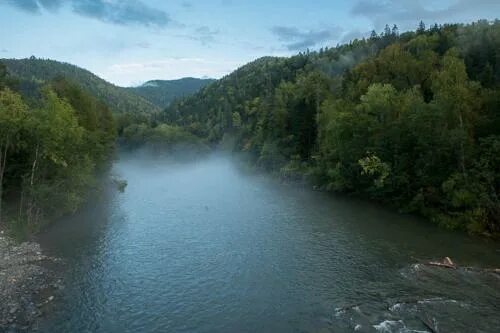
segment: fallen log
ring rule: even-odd
[[[426,265],[433,266],[442,267],[452,269],[457,269],[457,267],[453,261],[448,257],[446,257],[440,262],[436,262],[432,261],[427,263]]]
[[[424,262],[420,263],[426,266],[432,266],[444,268],[457,270],[458,269],[466,271],[468,271],[480,273],[490,273],[498,275],[500,275],[500,268],[490,268],[468,267],[461,267],[452,261],[449,257],[445,257],[442,261],[436,261]]]

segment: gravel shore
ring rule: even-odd
[[[63,288],[61,281],[56,275],[54,270],[49,267],[60,262],[58,259],[45,256],[42,252],[39,244],[32,242],[17,243],[7,237],[4,232],[0,230],[0,332],[23,332],[33,329],[37,321],[51,302],[55,299],[57,291]]]

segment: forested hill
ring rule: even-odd
[[[456,24],[426,27],[422,22],[417,30],[400,34],[396,26],[387,28],[380,34],[373,32],[370,38],[353,41],[345,45],[302,54],[289,58],[262,58],[241,68],[190,97],[177,101],[164,111],[161,119],[169,125],[179,125],[214,145],[228,135],[236,139],[236,149],[251,152],[257,166],[278,173],[285,178],[307,178],[323,189],[357,194],[394,205],[405,211],[419,213],[446,227],[464,229],[474,233],[500,234],[500,20],[494,22],[480,21],[470,25]]]
[[[187,97],[197,92],[207,85],[215,81],[214,79],[183,78],[176,80],[155,80],[149,81],[140,86],[128,88],[130,90],[143,97],[157,106],[163,108],[169,106],[171,102],[178,98]]]
[[[114,149],[116,134],[115,122],[111,111],[108,106],[82,89],[75,83],[60,77],[42,85],[38,84],[30,85],[31,94],[22,94],[20,89],[25,89],[24,82],[10,76],[4,66],[0,61],[0,227],[8,226],[14,233],[25,234],[38,230],[40,226],[64,214],[73,212],[86,200],[89,190],[96,185],[98,171],[106,167]]]
[[[116,113],[150,114],[161,110],[157,106],[128,89],[116,86],[100,78],[89,71],[67,63],[31,57],[26,59],[0,59],[7,67],[8,71],[12,77],[20,79],[24,81],[31,81],[37,83],[43,83],[48,82],[57,77],[63,77],[75,82],[81,87],[96,98],[104,102]]]

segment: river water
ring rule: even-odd
[[[479,268],[500,267],[500,248],[497,244],[440,229],[426,222],[392,212],[373,204],[281,184],[266,177],[242,171],[232,158],[221,156],[213,156],[188,162],[136,152],[121,154],[111,173],[128,181],[124,194],[110,188],[74,217],[60,221],[39,237],[46,252],[64,259],[64,290],[57,295],[51,310],[41,321],[39,331],[48,333],[67,332],[351,332],[500,332],[500,275],[476,269],[451,270],[428,266],[421,263],[449,256],[461,266]]]

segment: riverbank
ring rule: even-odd
[[[59,278],[51,266],[59,264],[60,260],[46,256],[42,252],[39,244],[34,242],[17,243],[8,237],[5,232],[0,230],[0,332],[13,332],[28,331],[36,324],[37,320],[46,310],[55,298],[55,293],[63,287]]]
[[[219,154],[184,162],[171,155],[131,151],[121,152],[109,174],[128,183],[126,191],[121,194],[112,183],[105,187],[106,191],[72,216],[68,216],[36,237],[42,248],[64,259],[64,291],[52,303],[36,327],[40,333],[69,332],[106,332],[115,333],[199,331],[210,332],[352,332],[358,324],[364,332],[375,332],[376,328],[398,331],[431,331],[426,324],[443,332],[496,332],[500,326],[497,306],[500,290],[498,275],[480,268],[497,268],[500,261],[500,249],[497,243],[446,230],[406,215],[399,214],[367,201],[280,185],[267,174],[242,170],[236,157]],[[452,258],[443,263],[456,269],[430,265],[446,257]]]

